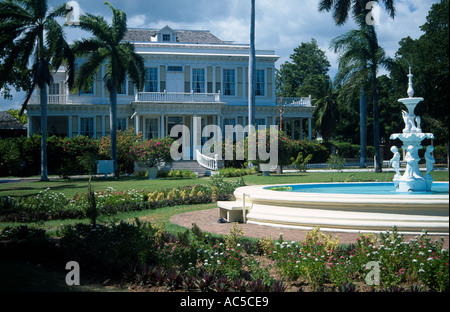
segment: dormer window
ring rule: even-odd
[[[176,42],[176,37],[177,35],[176,31],[169,27],[170,26],[165,26],[165,27],[161,29],[157,32],[157,36],[158,42]]]

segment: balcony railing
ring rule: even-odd
[[[48,99],[47,104],[70,104],[71,102],[72,101],[68,100],[68,95],[48,95]],[[39,95],[35,95],[30,98],[29,104],[40,104],[40,97]]]
[[[188,93],[178,92],[168,92],[140,92],[135,95],[135,101],[138,102],[191,102],[209,102],[207,103],[216,102],[220,102],[221,100],[220,92],[218,93],[196,93],[192,92]]]
[[[310,107],[312,106],[311,101],[311,97],[280,97],[278,98],[277,99],[277,105],[290,106],[295,106]]]

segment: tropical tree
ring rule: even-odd
[[[248,118],[249,125],[255,125],[255,116],[256,80],[256,63],[255,40],[255,13],[256,7],[255,0],[251,0],[251,12],[250,35],[250,44],[249,67],[249,97],[248,101],[249,119]],[[250,127],[250,131],[253,129]]]
[[[371,14],[372,8],[371,3],[368,7],[368,2],[364,0],[321,0],[319,3],[319,11],[333,11],[333,17],[337,25],[343,25],[347,20],[351,9],[354,18],[361,29],[352,31],[333,41],[332,44],[337,52],[340,50],[343,54],[340,59],[340,67],[343,72],[340,77],[352,78],[353,85],[358,87],[360,95],[361,133],[361,166],[365,166],[365,153],[366,141],[365,136],[366,120],[365,97],[368,86],[372,87],[374,130],[375,164],[375,172],[382,172],[380,149],[379,118],[377,77],[376,77],[379,65],[387,66],[390,61],[386,57],[383,49],[379,46],[375,28],[374,22],[368,23],[367,17]],[[394,19],[395,13],[394,0],[384,0],[375,2],[382,2],[388,14]]]
[[[351,11],[354,18],[360,17],[362,13],[366,17],[371,13],[372,5],[373,1],[361,0],[320,0],[319,5],[319,11],[332,11],[334,21],[338,25],[343,25],[348,19],[350,12]],[[391,18],[395,18],[395,11],[394,0],[375,0],[374,2],[380,2],[384,4],[385,10],[390,16]],[[370,10],[369,12],[366,10]]]
[[[93,15],[88,13],[80,16],[80,20],[79,25],[75,26],[92,33],[94,37],[75,41],[72,48],[76,56],[81,57],[87,57],[86,62],[79,67],[75,81],[74,88],[81,89],[89,89],[95,81],[95,78],[102,66],[106,64],[103,80],[109,93],[110,103],[110,123],[111,145],[111,157],[114,162],[114,173],[115,177],[119,176],[117,161],[117,94],[127,77],[136,86],[138,90],[142,90],[145,80],[145,72],[143,57],[136,53],[133,43],[122,41],[127,31],[127,18],[125,13],[120,10],[114,8],[108,1],[104,3],[111,8],[113,15],[111,26],[103,17]]]
[[[26,98],[22,106],[20,116],[26,110],[28,102],[36,87],[39,88],[41,111],[41,181],[48,181],[47,170],[47,87],[52,81],[52,70],[56,70],[62,65],[63,60],[67,61],[66,66],[68,73],[68,83],[70,87],[73,83],[74,57],[65,39],[62,27],[55,19],[68,14],[65,3],[49,11],[47,0],[12,0],[0,2],[0,50],[7,49],[8,53],[2,61],[0,71],[0,86],[8,80],[8,75],[15,68],[28,68],[29,63],[32,62],[31,75],[31,83],[26,92]]]
[[[335,52],[339,52],[339,70],[335,78],[338,83],[343,85],[341,89],[342,93],[341,97],[349,101],[358,91],[360,98],[361,156],[360,166],[365,167],[366,150],[367,106],[367,96],[371,95],[373,102],[374,140],[375,150],[375,167],[376,171],[381,171],[380,153],[378,93],[378,84],[377,75],[379,67],[390,68],[392,61],[389,57],[387,57],[383,48],[379,46],[377,36],[373,26],[366,23],[364,14],[357,19],[360,28],[356,30],[352,30],[343,35],[332,40],[331,45]]]
[[[326,80],[330,77],[327,74],[331,65],[327,58],[325,51],[321,50],[318,45],[316,40],[312,37],[311,42],[302,42],[299,46],[294,49],[294,53],[290,55],[290,60],[281,65],[276,74],[276,83],[277,95],[288,97],[292,97],[307,96],[311,94],[310,91],[304,90],[304,87],[308,86],[308,81],[320,79],[321,80]]]
[[[337,124],[340,119],[340,112],[337,105],[338,105],[337,101],[338,93],[334,87],[333,82],[327,75],[313,75],[305,79],[305,83],[301,90],[311,95],[316,108],[313,115],[315,122],[315,129],[320,133],[324,140],[328,140],[336,134]]]

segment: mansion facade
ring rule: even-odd
[[[207,125],[216,125],[224,131],[226,125],[241,125],[245,127],[248,121],[248,69],[250,46],[222,41],[207,31],[175,30],[167,26],[159,30],[139,29],[129,29],[123,41],[133,42],[137,52],[145,59],[145,85],[142,91],[137,91],[131,82],[126,81],[118,94],[117,107],[118,129],[134,128],[136,132],[141,132],[145,139],[168,136],[175,125],[183,125],[190,129],[191,134]],[[67,89],[65,68],[61,68],[53,76],[54,80],[48,91],[48,134],[66,137],[81,136],[99,137],[106,136],[110,133],[109,104],[109,95],[102,79],[106,65],[103,65],[89,91],[72,93]],[[282,129],[295,139],[311,138],[311,122],[314,109],[311,104],[311,98],[277,98],[275,92],[275,62],[280,58],[271,50],[256,50],[256,96],[255,121],[257,125],[282,125]],[[28,120],[28,135],[32,135],[40,132],[40,114],[39,95],[34,95],[27,108]],[[195,153],[190,149],[183,149],[183,157],[195,157]],[[76,60],[78,66],[85,61],[81,58]]]

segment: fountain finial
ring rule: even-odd
[[[409,97],[409,98],[413,98],[414,94],[413,84],[412,80],[413,76],[411,72],[411,65],[409,68],[409,72],[408,76],[409,80],[407,93]]]

